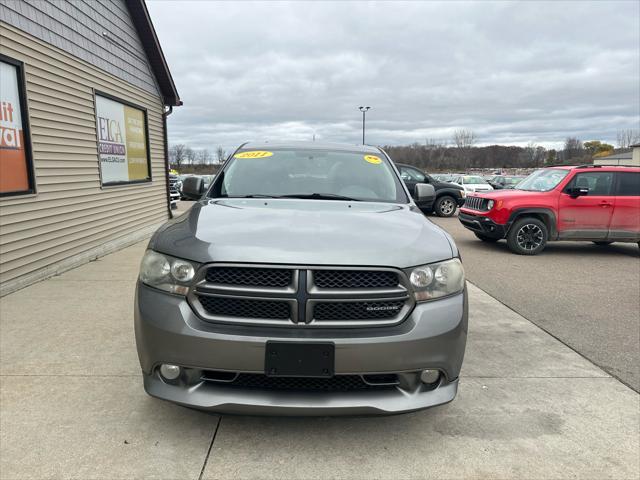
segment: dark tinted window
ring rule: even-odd
[[[623,196],[640,196],[640,173],[630,172],[624,172],[622,173],[618,173],[618,183],[616,195]]]
[[[589,191],[587,195],[592,196],[604,196],[611,195],[611,188],[614,176],[613,172],[592,172],[578,173],[570,183],[569,187],[588,188]]]
[[[423,173],[415,169],[411,168],[401,167],[401,175],[404,181],[408,181],[425,182],[425,177]]]

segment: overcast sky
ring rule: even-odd
[[[405,3],[309,2],[283,3],[148,1],[148,7],[184,106],[175,109],[169,120],[169,141],[214,150],[219,144],[228,150],[247,140],[311,140],[314,134],[318,140],[354,143],[361,142],[361,105],[372,106],[367,116],[367,143],[382,145],[408,144],[429,139],[449,140],[454,129],[465,128],[474,131],[480,144],[526,144],[531,141],[547,146],[557,146],[568,136],[614,142],[618,128],[640,128],[640,1],[552,2],[413,2]]]

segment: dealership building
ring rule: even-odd
[[[143,239],[171,216],[169,200],[166,117],[181,102],[143,0],[103,0],[86,2],[23,0],[0,0],[0,296]]]

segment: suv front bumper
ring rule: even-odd
[[[479,233],[488,237],[500,239],[505,238],[509,226],[496,223],[490,218],[486,216],[476,215],[460,211],[458,215],[458,219],[464,227],[475,232]]]
[[[466,343],[468,314],[467,292],[434,301],[417,304],[407,319],[394,327],[312,329],[301,327],[263,327],[228,325],[206,322],[197,317],[183,297],[168,294],[139,283],[136,294],[135,311],[135,327],[137,348],[144,377],[145,390],[153,396],[187,406],[220,412],[255,414],[301,415],[386,414],[416,410],[449,402],[455,397]],[[268,340],[309,342],[318,341],[335,343],[335,375],[364,375],[390,373],[412,376],[425,369],[438,369],[441,375],[437,385],[426,385],[419,382],[410,387],[395,387],[383,390],[332,392],[298,392],[274,390],[248,389],[204,381],[188,384],[164,382],[156,370],[162,362],[195,369],[264,374],[265,345]]]

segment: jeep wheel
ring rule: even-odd
[[[598,246],[605,246],[609,245],[613,243],[612,241],[593,241],[594,244]]]
[[[474,232],[475,236],[482,241],[490,243],[496,242],[500,239],[494,237],[490,237],[480,233]]]
[[[545,248],[548,237],[548,231],[546,225],[540,219],[528,217],[516,221],[509,231],[507,238],[507,245],[512,252],[523,255],[535,255],[539,253]]]
[[[452,196],[444,195],[437,200],[435,206],[435,212],[438,216],[443,217],[449,217],[453,216],[456,210],[457,206],[455,199]]]

